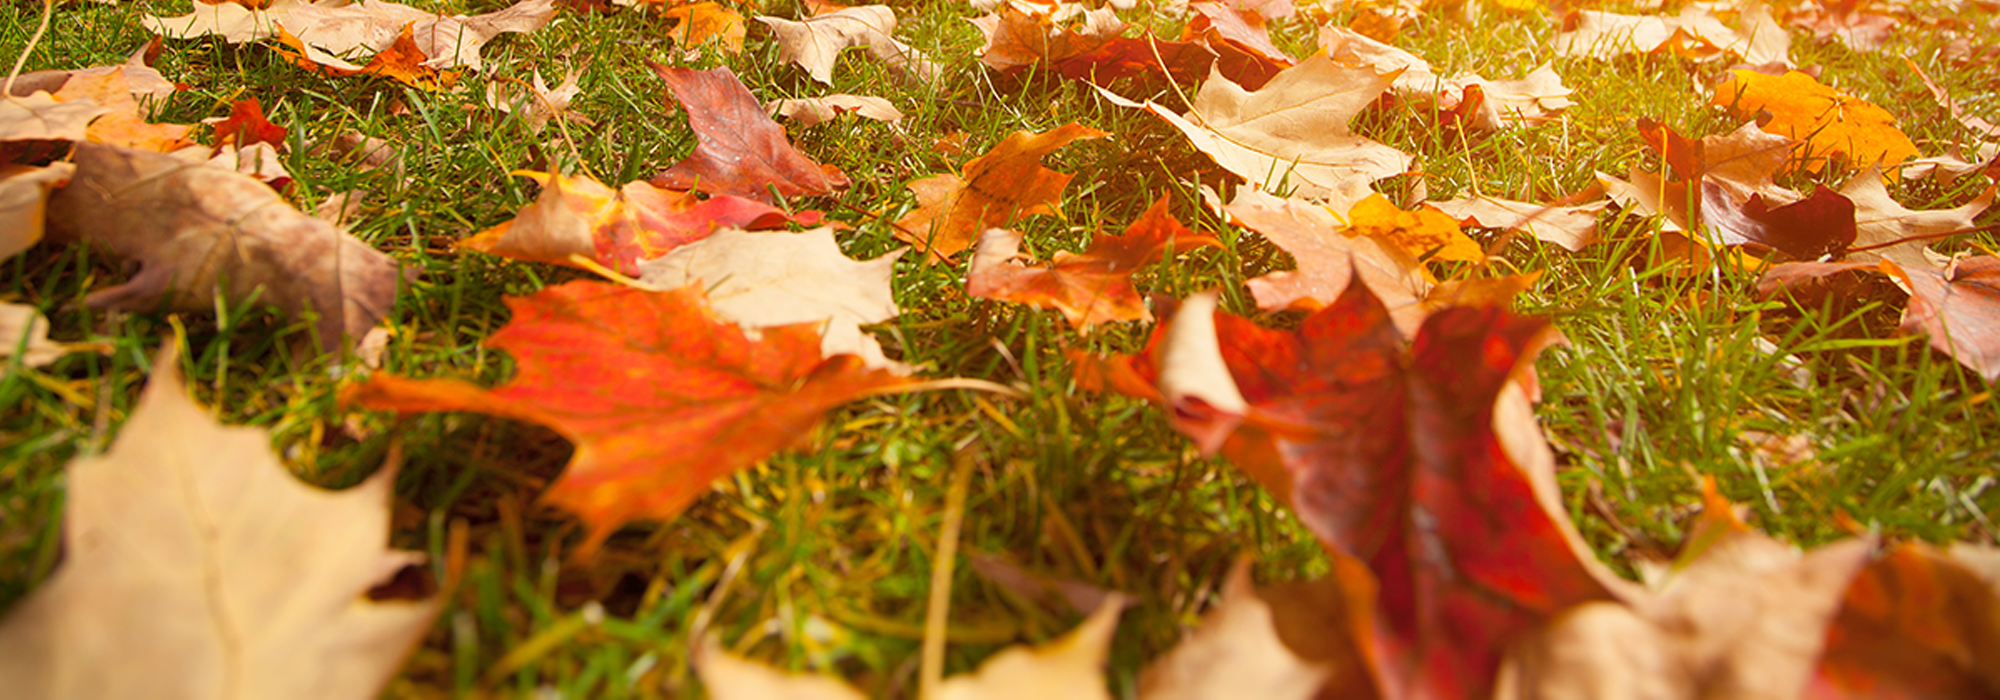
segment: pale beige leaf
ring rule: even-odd
[[[1315,308],[1335,301],[1357,271],[1387,308],[1401,333],[1411,338],[1426,313],[1421,301],[1432,287],[1418,261],[1394,245],[1366,236],[1347,236],[1345,223],[1323,206],[1297,199],[1280,199],[1245,187],[1224,210],[1247,228],[1258,233],[1292,254],[1297,263],[1296,271],[1273,273],[1246,281],[1261,309],[1276,310],[1298,307]]]
[[[1226,700],[1252,697],[1258,700],[1306,700],[1315,696],[1334,670],[1331,664],[1314,662],[1300,657],[1279,638],[1271,606],[1256,596],[1249,575],[1248,558],[1235,565],[1223,587],[1220,604],[1206,616],[1200,627],[1161,657],[1151,662],[1139,678],[1138,695],[1141,700]]]
[[[663,257],[639,263],[642,284],[666,290],[695,284],[705,290],[714,312],[749,329],[800,323],[823,323],[822,352],[828,356],[845,353],[860,355],[869,366],[907,373],[911,368],[886,358],[878,342],[860,329],[860,325],[887,321],[900,313],[891,293],[890,278],[903,249],[868,261],[855,262],[842,254],[829,226],[798,233],[779,231],[754,232],[724,228],[704,239],[678,247]]]
[[[974,673],[945,679],[937,689],[934,700],[1016,700],[1026,698],[1038,700],[1110,700],[1102,670],[1123,604],[1122,596],[1113,595],[1076,629],[1054,641],[1035,648],[1010,647],[990,658]]]
[[[42,238],[47,201],[52,190],[68,181],[74,168],[70,163],[57,162],[45,167],[35,167],[8,164],[0,166],[0,262],[32,247]]]
[[[1934,180],[1947,186],[1961,178],[1992,167],[2000,172],[2000,144],[1988,143],[1977,146],[1969,155],[1958,145],[1949,146],[1943,155],[1915,159],[1904,164],[1901,170],[1904,179],[1913,181]]]
[[[0,302],[0,377],[6,376],[15,360],[28,367],[43,367],[65,355],[83,349],[52,341],[48,337],[48,321],[35,307],[9,303]]]
[[[172,17],[141,15],[140,22],[143,27],[154,34],[173,39],[188,39],[205,36],[216,36],[228,43],[237,44],[274,37],[278,34],[272,22],[272,13],[283,13],[306,3],[301,0],[274,0],[265,10],[254,10],[237,3],[228,2],[216,4],[194,3],[193,11],[187,15]]]
[[[1927,248],[1932,239],[1906,240],[1917,237],[1930,236],[1973,227],[1977,216],[1994,204],[1997,186],[1990,186],[1971,201],[1957,208],[1938,210],[1909,210],[1891,198],[1878,171],[1872,169],[1855,175],[1839,192],[1853,201],[1856,212],[1856,237],[1853,247],[1859,248],[1904,241],[1884,248],[1854,252],[1848,259],[1861,261],[1890,260],[1911,270],[1941,269]]]
[[[0,623],[0,684],[10,696],[48,700],[114,698],[209,700],[214,698],[365,699],[376,697],[439,610],[439,601],[370,601],[366,592],[421,556],[387,549],[393,464],[353,489],[333,494],[299,483],[274,456],[264,429],[220,426],[185,395],[172,353],[164,353],[138,406],[106,453],[73,461],[66,470],[68,502],[64,514],[65,559],[59,569]]]
[[[1200,399],[1214,409],[1228,414],[1243,415],[1249,411],[1249,405],[1230,373],[1222,355],[1213,316],[1218,307],[1218,295],[1213,291],[1194,294],[1185,299],[1162,343],[1161,365],[1157,384],[1168,403],[1177,405],[1186,398]]]
[[[524,91],[518,83],[491,82],[487,86],[485,96],[486,106],[503,112],[515,113],[517,104],[522,122],[533,132],[540,133],[550,120],[558,120],[588,126],[593,123],[589,118],[570,110],[570,106],[581,90],[578,82],[587,65],[574,68],[566,74],[564,82],[552,89],[548,87],[540,74],[536,73]]]
[[[194,13],[179,17],[142,17],[142,25],[160,35],[180,40],[215,35],[232,44],[275,37],[280,27],[302,41],[305,57],[319,64],[357,72],[362,66],[350,62],[390,48],[405,27],[410,27],[417,47],[427,58],[421,65],[434,69],[482,67],[478,50],[501,33],[533,31],[547,24],[554,14],[554,0],[525,0],[499,11],[473,16],[440,14],[384,0],[361,3],[344,0],[323,0],[311,3],[295,0],[277,0],[264,10],[251,10],[232,3],[213,5],[197,4]]]
[[[67,141],[83,141],[90,122],[98,117],[108,113],[111,109],[91,101],[59,101],[50,94],[39,92],[28,96],[0,98],[0,141],[52,140]]]
[[[758,16],[754,18],[770,27],[780,46],[779,60],[794,63],[805,69],[813,79],[823,84],[832,85],[831,74],[839,53],[846,48],[863,48],[890,67],[927,82],[937,79],[938,68],[920,52],[892,37],[897,24],[893,10],[883,4],[858,7],[851,7],[797,21],[768,16]]]
[[[1576,252],[1595,240],[1598,216],[1609,202],[1601,202],[1577,206],[1550,206],[1483,196],[1426,202],[1431,207],[1462,221],[1470,221],[1481,227],[1503,229],[1523,229],[1536,238]]]
[[[887,100],[881,97],[834,94],[826,97],[776,100],[766,104],[766,109],[778,115],[799,121],[803,125],[810,126],[832,120],[844,113],[852,113],[858,116],[879,121],[893,123],[901,120],[905,116]]]
[[[318,314],[317,336],[322,348],[335,349],[349,338],[357,339],[391,309],[400,277],[395,261],[339,228],[299,212],[265,184],[253,178],[219,168],[185,163],[171,156],[83,142],[75,150],[76,171],[69,186],[57,191],[49,203],[50,234],[75,237],[141,264],[139,273],[123,284],[91,293],[84,301],[94,307],[148,312],[160,309],[213,312],[218,294],[234,305],[255,298],[296,315]]]
[[[1732,54],[1751,65],[1777,64],[1791,67],[1789,56],[1790,38],[1765,9],[1753,3],[1739,14],[1737,27],[1732,28],[1711,12],[1697,4],[1689,4],[1676,16],[1639,16],[1587,10],[1575,13],[1565,23],[1567,29],[1555,37],[1557,55],[1607,60],[1629,53],[1672,52],[1696,60],[1714,60]]]
[[[1173,124],[1219,165],[1261,189],[1315,199],[1407,171],[1411,155],[1352,133],[1348,122],[1390,87],[1396,77],[1369,66],[1340,65],[1324,54],[1319,54],[1283,71],[1256,92],[1247,91],[1215,72],[1194,97],[1191,111],[1184,117],[1153,103],[1136,103],[1097,87],[1098,92],[1117,105],[1145,109]]]
[[[865,700],[866,696],[840,680],[827,676],[787,673],[767,665],[747,660],[729,653],[712,641],[707,643],[696,657],[694,664],[703,685],[713,700]]]
[[[215,149],[215,154],[206,160],[207,165],[242,174],[266,183],[272,183],[292,179],[291,174],[284,168],[281,156],[270,143],[257,142],[246,148],[240,148],[233,144],[225,144]]]

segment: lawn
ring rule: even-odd
[[[384,697],[680,697],[697,691],[688,658],[701,635],[784,669],[835,673],[876,697],[914,697],[942,523],[961,521],[949,590],[946,671],[964,673],[1008,644],[1051,640],[1082,616],[975,571],[985,559],[1131,596],[1106,674],[1114,695],[1130,697],[1140,669],[1202,618],[1234,560],[1250,557],[1260,582],[1325,576],[1328,554],[1290,512],[1222,458],[1205,458],[1148,402],[1078,388],[1068,351],[1138,352],[1152,326],[1124,321],[1079,334],[1057,311],[967,296],[964,259],[936,266],[905,254],[891,283],[902,314],[867,330],[923,376],[985,379],[1019,392],[942,391],[866,398],[836,410],[795,448],[721,480],[678,519],[625,526],[587,563],[567,557],[584,535],[575,518],[537,501],[571,457],[572,444],[545,427],[460,412],[401,416],[340,405],[339,390],[372,371],[500,384],[513,374],[513,358],[481,344],[511,318],[503,300],[595,274],[457,250],[454,243],[511,218],[537,196],[520,169],[586,174],[612,185],[649,178],[690,153],[696,140],[648,63],[732,70],[760,100],[845,93],[884,96],[906,115],[896,124],[846,117],[810,127],[782,121],[794,146],[852,179],[845,192],[784,203],[827,212],[847,257],[868,260],[903,247],[892,223],[917,205],[907,182],[957,169],[1016,131],[1042,132],[1074,122],[1110,133],[1057,150],[1044,163],[1073,177],[1055,214],[1016,221],[1037,260],[1122,229],[1164,194],[1176,219],[1226,245],[1180,252],[1136,276],[1141,292],[1174,297],[1218,289],[1225,309],[1273,327],[1297,326],[1300,312],[1259,312],[1243,281],[1293,266],[1291,255],[1205,206],[1202,187],[1233,191],[1237,181],[1159,117],[1113,104],[1086,83],[1034,70],[1003,75],[980,64],[979,11],[961,2],[900,3],[898,37],[939,64],[936,81],[913,81],[858,51],[842,55],[829,88],[780,58],[778,42],[754,20],[740,52],[677,43],[661,10],[561,11],[545,29],[497,38],[454,90],[424,91],[379,78],[315,76],[263,45],[169,39],[155,67],[184,88],[157,106],[153,122],[198,123],[252,96],[287,133],[288,197],[305,212],[337,193],[363,192],[349,230],[414,272],[386,323],[394,330],[378,371],[314,347],[311,324],[251,303],[184,315],[93,311],[81,298],[127,278],[119,262],[82,246],[43,244],[0,264],[0,298],[46,312],[55,338],[103,346],[38,368],[16,363],[0,381],[0,611],[27,595],[61,563],[66,462],[105,450],[134,407],[159,347],[176,343],[192,395],[224,422],[268,428],[273,448],[302,480],[335,489],[359,483],[399,448],[392,544],[430,554],[433,578],[443,581],[450,539],[466,537],[464,567],[441,616]],[[1551,321],[1567,340],[1540,357],[1537,415],[1554,450],[1568,513],[1603,562],[1624,573],[1673,557],[1701,503],[1701,477],[1710,475],[1760,530],[1807,548],[1866,531],[1897,539],[1994,543],[2000,407],[1987,380],[1897,327],[1901,301],[1875,298],[1804,312],[1757,295],[1758,270],[1729,263],[1689,264],[1661,244],[1659,219],[1613,207],[1599,217],[1599,242],[1575,252],[1500,230],[1468,230],[1498,258],[1487,266],[1433,265],[1441,276],[1541,272],[1513,308]],[[1369,109],[1353,122],[1356,132],[1415,155],[1419,170],[1374,185],[1400,204],[1478,194],[1541,202],[1591,189],[1598,175],[1662,167],[1633,124],[1649,117],[1691,137],[1728,133],[1739,124],[1709,100],[1731,63],[1643,53],[1604,61],[1555,55],[1560,10],[1511,11],[1477,1],[1429,5],[1392,40],[1446,74],[1511,79],[1550,61],[1577,103],[1549,123],[1475,134],[1441,123],[1438,111],[1408,103]],[[1866,53],[1794,28],[1790,59],[1846,93],[1886,107],[1926,157],[1978,142],[1911,72],[1917,65],[1972,114],[2000,116],[2000,87],[1989,69],[1950,58],[1953,38],[1992,43],[1993,5],[1918,1],[1885,48]],[[115,64],[151,39],[139,17],[186,13],[184,2],[64,3],[25,63],[27,71]],[[593,122],[539,130],[486,104],[486,85],[560,79],[581,70],[574,110]],[[1309,56],[1320,24],[1348,25],[1360,9],[1302,4],[1300,14],[1271,24],[1273,42],[1296,57]],[[1992,184],[1977,174],[1950,183],[1893,180],[1889,192],[1910,209],[1960,207]],[[348,131],[388,140],[399,154],[392,168],[361,169],[320,146]],[[44,8],[18,1],[0,7],[0,59],[23,52]],[[1171,39],[1186,21],[1146,4],[1120,14]],[[1801,192],[1866,176],[1831,168],[1779,180]],[[1128,80],[1108,88],[1179,108],[1178,89]],[[1988,232],[1937,241],[1935,251],[1992,253],[2000,239]],[[743,15],[806,16],[798,2],[733,4]],[[423,10],[485,13],[505,3],[417,0]],[[962,133],[962,152],[938,143]]]

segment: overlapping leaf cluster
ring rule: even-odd
[[[1686,266],[1737,266],[1762,274],[1765,294],[1809,307],[1863,275],[1886,276],[1906,297],[1903,326],[1990,382],[2000,377],[2000,257],[1936,252],[1927,242],[1976,232],[1999,184],[1953,210],[1910,211],[1888,195],[1885,177],[1979,173],[1979,163],[1928,162],[1888,112],[1793,69],[1782,20],[1860,47],[1879,44],[1880,21],[1850,6],[1685,8],[1676,16],[1574,12],[1552,45],[1558,55],[1608,60],[1632,51],[1747,63],[1703,98],[1743,124],[1736,132],[1691,138],[1644,117],[1633,123],[1661,165],[1600,178],[1601,190],[1543,201],[1390,199],[1378,182],[1422,174],[1414,155],[1355,131],[1356,118],[1418,104],[1462,139],[1562,119],[1572,91],[1547,63],[1512,81],[1438,74],[1378,24],[1326,25],[1282,2],[1192,2],[1177,40],[1133,30],[1114,8],[1004,0],[979,19],[981,65],[1003,77],[1038,71],[1091,84],[1107,108],[1149,112],[1237,180],[1199,195],[1213,216],[1290,254],[1295,268],[1245,280],[1258,310],[1304,316],[1286,330],[1217,310],[1214,293],[1145,302],[1134,274],[1237,237],[1187,227],[1168,195],[1124,228],[1102,221],[1087,249],[1038,262],[1021,254],[1027,217],[1062,215],[1073,177],[1042,162],[1074,142],[1115,136],[1082,123],[1015,133],[955,169],[903,182],[915,204],[898,217],[864,211],[852,220],[812,209],[861,179],[797,149],[772,114],[899,119],[894,105],[862,95],[762,104],[731,70],[648,63],[695,135],[694,151],[648,179],[612,186],[586,176],[522,169],[541,192],[513,218],[458,241],[459,250],[591,270],[609,281],[572,281],[509,300],[513,319],[486,342],[515,359],[514,378],[491,390],[457,379],[373,374],[345,386],[344,404],[400,412],[475,411],[549,426],[577,445],[566,471],[541,497],[583,521],[582,558],[632,520],[671,521],[717,481],[797,444],[834,408],[869,395],[946,388],[1013,389],[902,363],[865,328],[901,313],[889,290],[898,265],[964,265],[965,296],[1057,309],[1081,334],[1114,322],[1156,322],[1145,350],[1121,357],[1069,354],[1079,385],[1154,402],[1200,452],[1225,455],[1295,514],[1331,557],[1333,575],[1291,600],[1276,588],[1257,595],[1239,569],[1207,625],[1152,666],[1139,686],[1142,697],[1593,697],[1992,695],[2000,692],[2000,578],[1989,551],[1854,539],[1802,553],[1753,531],[1712,488],[1678,561],[1642,586],[1610,572],[1576,533],[1534,412],[1536,355],[1557,338],[1549,324],[1505,310],[1538,274],[1502,272],[1493,254],[1519,234],[1574,252],[1594,243],[1603,212],[1656,217]],[[144,311],[263,301],[316,323],[322,348],[345,353],[390,312],[402,275],[389,257],[284,200],[287,175],[261,154],[291,147],[254,100],[240,101],[199,146],[194,125],[150,124],[138,101],[175,90],[140,52],[127,64],[32,76],[0,108],[7,255],[51,237],[93,244],[143,266],[129,282],[92,294],[90,304]],[[479,71],[481,44],[546,25],[558,10],[537,0],[481,16],[439,15],[391,3],[279,2],[264,6],[218,4],[146,25],[166,38],[264,42],[299,66],[328,76],[377,76],[424,90],[446,90]],[[75,464],[71,557],[60,580],[0,625],[0,680],[92,695],[76,659],[99,658],[105,619],[76,597],[121,582],[146,554],[97,544],[93,528],[140,528],[95,505],[94,473],[135,461],[122,443],[102,460]],[[362,560],[311,604],[360,616],[307,654],[250,638],[250,657],[280,668],[361,668],[327,693],[373,693],[403,645],[346,642],[348,636],[399,642],[433,611],[356,602],[388,561],[373,530],[355,542],[287,544]],[[1122,602],[1114,595],[1073,635],[1036,650],[1008,649],[974,674],[935,685],[940,697],[1104,696],[1100,667]],[[845,49],[859,49],[909,81],[943,80],[937,62],[899,39],[891,8],[821,6],[796,19],[757,15],[786,60],[826,84]],[[826,678],[783,677],[708,645],[696,665],[717,697],[854,694]],[[561,86],[488,87],[488,105],[520,114],[533,130],[583,124],[574,73]],[[234,646],[263,631],[172,628],[223,649],[190,673],[194,690],[283,687],[238,655]],[[743,15],[712,2],[663,8],[681,44],[743,50]],[[163,431],[150,421],[196,423],[165,370],[122,441]],[[247,556],[230,547],[276,516],[252,512],[179,546],[206,562]],[[852,261],[840,240],[853,225],[886,225],[917,252]],[[35,314],[9,305],[0,326],[27,364],[56,356]],[[126,592],[162,606],[194,605],[213,566],[174,586]],[[159,518],[195,523],[252,499],[191,496]],[[1310,56],[1286,53],[1269,32],[1280,21],[1315,29]],[[250,479],[271,479],[268,455],[232,447]],[[259,615],[222,598],[195,618]],[[1778,183],[1838,176],[1847,183],[1806,193]],[[1133,89],[1193,90],[1182,105]],[[1318,644],[1284,638],[1283,626],[1305,626]],[[1408,7],[1369,15],[1394,27]],[[228,479],[192,469],[182,480]],[[1485,246],[1467,231],[1498,231]]]

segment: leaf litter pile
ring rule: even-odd
[[[2000,697],[2000,553],[1993,550],[1990,441],[1964,457],[1983,481],[1959,493],[1974,523],[1925,543],[1834,513],[1838,535],[1803,549],[1758,531],[1712,476],[1686,472],[1674,543],[1629,531],[1596,478],[1607,458],[1542,426],[1570,410],[1536,369],[1571,319],[1514,311],[1568,256],[1605,255],[1653,302],[1769,315],[1743,343],[1794,381],[1840,393],[1836,353],[1788,355],[1769,339],[1815,321],[1843,327],[1848,347],[1902,348],[1972,411],[1988,411],[2000,367],[2000,259],[1991,248],[2000,148],[1994,117],[2000,9],[1988,2],[1691,3],[1645,7],[1250,1],[932,4],[523,2],[474,14],[385,2],[273,0],[128,16],[154,38],[119,63],[14,73],[0,108],[0,249],[17,292],[0,304],[1,401],[43,392],[84,409],[140,389],[98,377],[105,351],[152,368],[135,408],[61,436],[0,431],[5,443],[79,440],[63,479],[39,574],[0,619],[0,686],[12,697],[360,697],[534,691],[507,680],[575,636],[662,623],[608,619],[604,603],[642,559],[732,507],[702,505],[776,478],[802,509],[826,496],[774,460],[856,450],[883,472],[871,519],[912,518],[892,501],[909,477],[950,482],[945,512],[894,543],[825,530],[809,534],[931,577],[904,611],[789,597],[750,626],[715,622],[766,522],[743,515],[731,542],[636,579],[682,611],[646,658],[609,670],[585,696],[839,697],[1007,697]],[[1048,400],[1113,407],[1181,433],[1119,460],[1234,466],[1317,552],[1304,567],[1251,546],[1229,567],[1190,574],[1181,553],[1160,552],[1160,574],[1199,582],[1087,581],[1035,571],[1033,552],[961,551],[958,539],[1005,462],[985,455],[979,430],[1021,434],[1008,413]],[[409,192],[331,191],[290,174],[304,159],[382,173],[391,190],[425,185],[406,145],[297,117],[300,94],[238,91],[197,124],[155,119],[193,87],[154,67],[223,50],[292,72],[277,84],[372,93],[392,119],[436,120],[426,101],[461,99],[535,146],[530,161],[487,163],[492,186],[518,188],[525,205],[479,220],[434,211],[395,235],[355,236]],[[309,440],[368,445],[367,480],[340,493],[308,487],[262,429],[222,426],[180,380],[202,342],[266,343],[240,309],[269,309],[292,336],[275,344],[330,387]],[[583,611],[478,669],[427,663],[489,622],[467,585],[473,528],[544,547],[546,585]],[[1611,132],[1636,147],[1573,188],[1431,198],[1457,164],[1411,151],[1432,142],[1461,157],[1530,130],[1586,141]],[[988,144],[905,126],[936,107],[831,89],[879,84],[984,83],[982,109],[1033,113],[1035,90],[1086,105],[1091,118],[999,132]],[[551,29],[638,19],[665,33],[625,75],[584,84],[587,59],[513,78],[482,53]],[[1914,99],[1876,103],[1855,94],[1840,66],[1795,64],[1793,42],[1873,56],[1903,32],[1945,39],[1932,64],[1972,66],[1974,94],[1955,95],[1902,57]],[[550,464],[508,493],[474,489],[484,524],[397,499],[397,479],[443,450]],[[577,141],[611,137],[587,84],[647,93],[688,148],[660,163],[589,162]],[[1491,79],[1396,46],[1403,31],[1455,21],[1529,26],[1515,78]],[[1573,71],[1656,71],[1676,113],[1578,114]],[[915,476],[868,425],[927,423],[955,411],[988,422]],[[837,168],[802,135],[839,127],[931,152],[931,170]],[[457,277],[520,270],[490,328],[428,328]],[[954,586],[991,589],[1029,616],[1083,622],[992,627],[953,618]],[[572,450],[506,457],[486,443],[501,419],[552,429]],[[1185,633],[1112,658],[1120,617],[1180,612]],[[416,347],[470,331],[509,371],[417,358]],[[170,319],[143,347],[102,341],[113,326],[62,325],[94,313]],[[1744,443],[1758,469],[1812,461],[1811,449],[1772,434]],[[915,345],[941,328],[985,337],[951,352],[1001,354],[1006,362],[963,363]],[[909,19],[945,19],[972,38],[954,56],[898,26]],[[992,326],[1010,315],[1048,325],[1051,348],[1007,348]],[[1075,527],[1058,512],[1046,517],[1073,568],[1091,569]],[[88,271],[79,307],[46,291],[67,265]],[[1940,118],[1958,142],[1914,141],[1897,123]],[[843,656],[834,641],[870,633],[909,642]],[[1082,205],[1125,188],[1116,216]],[[431,556],[388,545],[416,541],[429,517]],[[437,412],[496,416],[475,431]],[[402,435],[445,445],[403,457]],[[1079,167],[1123,147],[1127,161]]]

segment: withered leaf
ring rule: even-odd
[[[849,185],[849,179],[835,167],[818,164],[792,147],[782,129],[727,67],[705,70],[677,68],[649,62],[651,69],[666,81],[673,96],[684,109],[700,143],[689,156],[650,180],[657,187],[680,190],[696,189],[770,203],[773,191],[783,197],[828,195]]]

